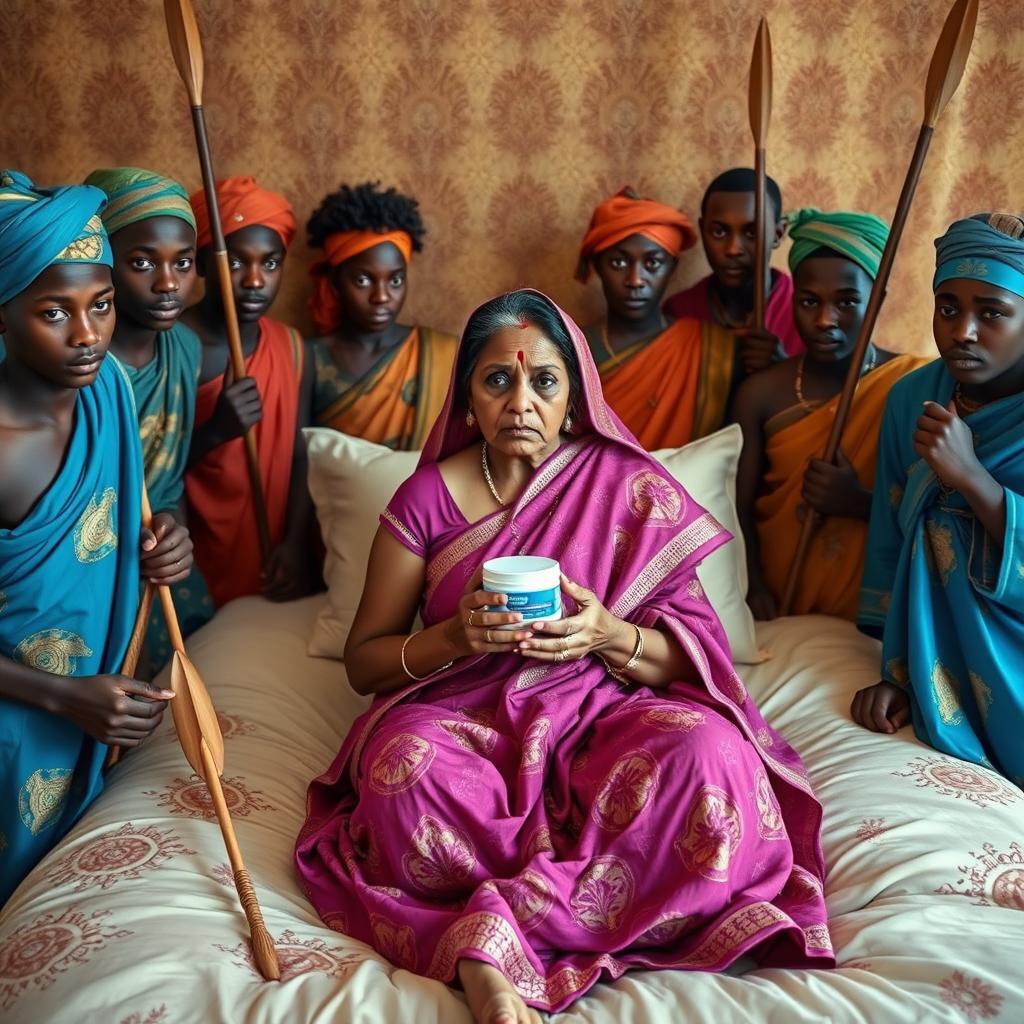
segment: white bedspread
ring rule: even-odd
[[[282,961],[283,983],[262,984],[248,960],[245,924],[226,870],[226,854],[202,785],[191,777],[166,718],[161,734],[115,769],[107,790],[81,822],[25,882],[0,915],[0,1019],[35,1024],[153,1024],[385,1022],[468,1024],[470,1018],[458,993],[392,966],[367,947],[323,927],[300,893],[292,868],[292,843],[303,819],[305,784],[329,764],[346,729],[364,703],[349,692],[340,663],[307,658],[306,641],[321,598],[280,606],[249,598],[229,606],[190,645],[222,717],[226,740],[225,782],[240,842]],[[847,711],[854,690],[877,679],[877,647],[844,622],[812,616],[765,625],[759,636],[775,657],[743,674],[766,716],[803,755],[824,808],[830,927],[840,966],[834,971],[758,970],[749,963],[728,975],[643,971],[597,988],[559,1017],[558,1022],[786,1022],[957,1022],[1024,1022],[1024,794],[996,775],[935,753],[904,731],[894,738],[869,734],[850,723]]]

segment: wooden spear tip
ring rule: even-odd
[[[748,104],[751,130],[754,138],[756,148],[764,148],[769,127],[772,104],[772,59],[771,38],[767,20],[763,15],[760,19],[755,39],[750,68]]]
[[[164,0],[165,17],[172,54],[180,75],[186,86],[192,106],[201,106],[204,74],[202,46],[196,18],[190,0]]]
[[[978,12],[978,0],[956,0],[946,19],[931,60],[925,89],[924,124],[928,127],[934,128],[938,120],[962,79],[973,41]]]

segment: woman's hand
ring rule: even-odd
[[[911,716],[910,702],[907,693],[900,687],[885,681],[857,691],[851,706],[851,715],[854,721],[867,729],[890,734],[895,732],[909,723]]]
[[[554,662],[581,659],[604,648],[617,628],[626,625],[607,610],[594,593],[572,582],[563,573],[560,586],[575,602],[578,607],[576,615],[549,622],[531,622],[530,626],[535,636],[520,643],[519,648],[524,655],[538,660]]]
[[[465,595],[460,601],[458,614],[449,620],[446,632],[448,640],[460,656],[475,654],[498,654],[515,653],[520,642],[528,639],[534,634],[528,629],[513,630],[496,628],[504,625],[522,622],[522,615],[516,612],[484,610],[489,606],[502,606],[507,604],[507,595],[476,589]]]
[[[143,528],[141,532],[141,546],[140,573],[143,578],[156,585],[169,585],[184,580],[189,576],[193,564],[192,543],[187,528],[178,522],[170,512],[159,512],[153,517],[151,528]]]
[[[975,453],[973,435],[970,429],[957,413],[955,402],[951,401],[947,407],[929,401],[925,403],[923,414],[919,417],[914,438],[914,448],[917,455],[926,461],[942,484],[962,492],[976,476],[985,472]]]

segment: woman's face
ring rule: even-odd
[[[509,456],[541,461],[557,448],[570,402],[570,380],[564,359],[556,347],[539,328],[529,323],[525,328],[505,328],[495,334],[481,351],[471,378],[469,404],[489,447]]]
[[[1007,393],[1018,391],[1024,384],[1024,298],[1006,290],[981,281],[963,278],[944,281],[935,296],[933,331],[939,352],[953,378],[965,386],[994,386]]]

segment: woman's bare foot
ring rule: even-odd
[[[469,1006],[476,1024],[542,1024],[538,1012],[528,1007],[505,976],[495,967],[485,962],[469,959],[461,959],[458,964],[458,974],[466,995]]]

